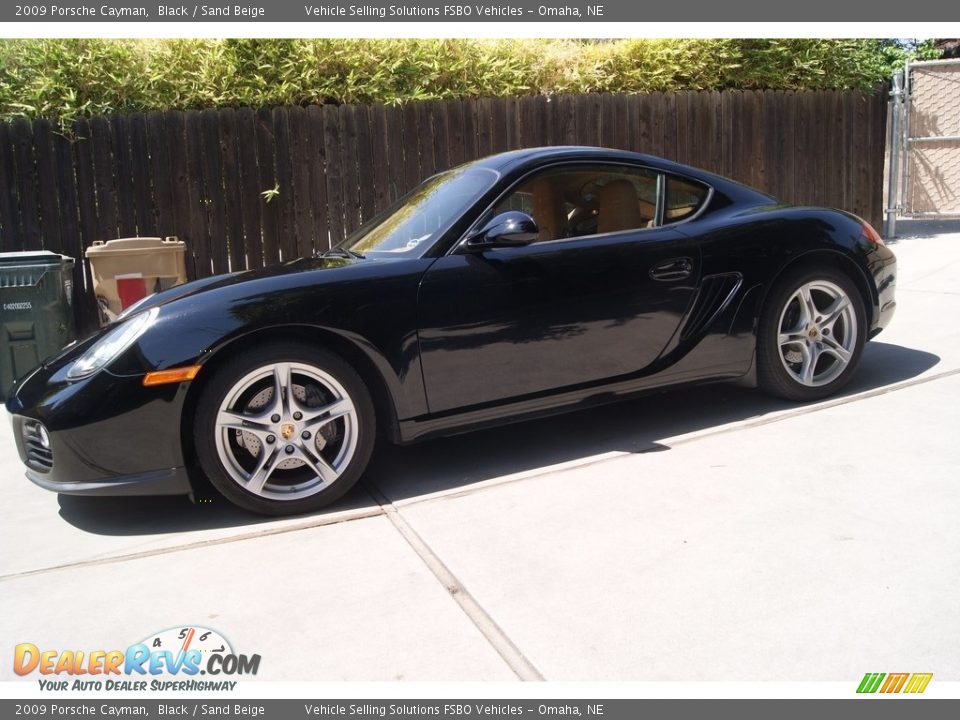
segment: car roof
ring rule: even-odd
[[[708,184],[734,200],[770,201],[775,200],[773,196],[725,177],[704,170],[656,156],[624,150],[589,146],[546,146],[508,151],[479,159],[469,164],[474,166],[491,168],[505,175],[534,169],[539,166],[559,161],[587,161],[626,162],[644,165],[651,168],[688,177]]]

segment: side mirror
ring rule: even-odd
[[[494,217],[468,239],[467,245],[472,248],[480,249],[500,247],[511,247],[524,246],[537,239],[539,235],[539,229],[534,219],[525,213],[517,211],[507,211]]]

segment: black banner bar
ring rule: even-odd
[[[635,0],[599,0],[562,2],[529,0],[466,3],[441,0],[345,2],[340,0],[242,0],[231,2],[211,0],[205,3],[143,2],[136,0],[58,0],[54,2],[30,2],[5,4],[0,9],[0,22],[297,22],[326,23],[349,22],[486,22],[504,23],[582,22],[793,22],[797,21],[854,22],[872,21],[943,22],[960,19],[960,3],[947,3],[942,0],[914,0],[909,5],[891,0],[875,0],[867,5],[850,1],[810,0],[800,3],[772,3],[767,0],[688,0],[684,3],[642,2]]]

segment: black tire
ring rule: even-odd
[[[804,266],[789,271],[780,279],[767,298],[759,320],[757,347],[758,382],[761,389],[772,395],[793,401],[814,401],[833,395],[850,382],[860,361],[866,340],[867,318],[862,296],[854,282],[844,273],[835,269]],[[838,307],[839,293],[843,294],[849,304],[832,315],[820,311]],[[801,298],[805,288],[813,303],[812,307]],[[810,323],[803,321],[811,315]],[[810,358],[814,367],[810,371]],[[784,341],[781,345],[781,329]]]
[[[199,398],[193,432],[199,464],[215,488],[230,502],[250,511],[270,515],[289,515],[313,512],[338,500],[359,480],[370,459],[376,436],[376,415],[369,391],[358,373],[339,356],[304,342],[272,343],[237,355],[218,367]],[[278,385],[287,389],[276,395]]]

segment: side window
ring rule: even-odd
[[[708,194],[707,188],[697,183],[674,177],[667,177],[667,190],[663,221],[665,225],[685,219],[697,212],[705,201]]]
[[[600,167],[578,166],[548,170],[521,184],[493,210],[493,214],[514,210],[523,211],[532,216],[540,229],[539,242],[640,229],[655,226],[657,216],[657,199],[663,183],[663,175],[651,170],[609,165]]]

